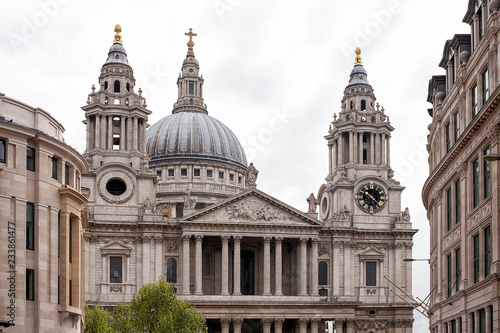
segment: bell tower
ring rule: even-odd
[[[199,75],[199,64],[194,54],[192,37],[198,34],[193,33],[191,27],[189,33],[185,33],[185,35],[189,36],[189,40],[187,44],[188,50],[185,60],[183,61],[182,70],[177,81],[178,89],[178,99],[174,106],[172,113],[173,114],[184,111],[188,111],[201,112],[205,114],[208,114],[203,98],[203,85],[204,81],[203,77]]]
[[[92,84],[92,91],[88,96],[87,105],[81,108],[85,111],[85,118],[84,122],[87,126],[87,135],[85,156],[94,170],[110,162],[126,164],[134,169],[141,169],[146,161],[146,132],[148,116],[152,112],[146,109],[146,100],[142,95],[142,91],[139,87],[138,94],[134,93],[135,81],[133,70],[128,61],[126,51],[122,44],[121,27],[117,24],[115,28],[115,33],[113,44],[108,53],[108,57],[101,69],[98,89]]]

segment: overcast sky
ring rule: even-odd
[[[259,169],[258,188],[303,211],[307,209],[306,197],[312,192],[316,193],[327,174],[328,156],[325,135],[335,112],[339,112],[341,99],[353,65],[356,45],[362,49],[362,60],[375,94],[395,128],[391,140],[391,162],[396,177],[405,187],[401,208],[409,207],[414,228],[421,229],[414,239],[414,258],[428,258],[428,223],[421,199],[421,188],[428,174],[426,143],[427,127],[431,120],[426,111],[431,106],[426,101],[428,78],[445,72],[438,67],[445,41],[457,33],[469,33],[469,28],[462,20],[467,8],[467,0],[436,0],[280,1],[266,0],[110,1],[39,0],[35,1],[1,1],[0,10],[0,93],[48,111],[64,125],[66,142],[81,152],[85,150],[84,112],[80,109],[85,103],[92,84],[98,85],[98,74],[113,40],[115,23],[121,24],[123,43],[136,78],[136,88],[142,87],[151,114],[149,125],[170,114],[177,97],[176,81],[187,50],[185,34],[191,27],[196,34],[194,51],[205,79],[204,96],[210,115],[222,121],[236,134],[246,151],[248,160]],[[414,295],[423,298],[429,293],[428,264],[414,263]],[[415,333],[427,329],[425,317],[416,314]]]

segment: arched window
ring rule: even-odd
[[[177,263],[176,259],[172,258],[169,258],[167,261],[167,282],[174,283],[174,284],[177,283]]]
[[[318,265],[318,284],[321,285],[327,285],[328,283],[328,266],[327,262],[323,261],[320,261]]]
[[[350,108],[351,110],[354,109],[354,104],[355,104],[353,100],[350,102]]]
[[[366,102],[367,101],[363,100],[361,102],[361,108],[362,112],[364,110],[366,110]]]
[[[128,83],[126,83],[126,89],[128,93],[130,90],[130,84]]]
[[[104,90],[107,90],[108,88],[108,83],[106,80],[104,83]]]
[[[108,103],[108,97],[105,97],[105,101],[104,101],[107,106]]]
[[[114,92],[118,92],[119,94],[120,90],[120,83],[117,79],[114,83]]]

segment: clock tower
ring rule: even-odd
[[[334,119],[328,133],[325,137],[328,141],[329,157],[329,170],[326,179],[327,183],[321,186],[318,194],[319,214],[320,220],[331,224],[342,211],[349,212],[351,217],[349,221],[335,222],[338,226],[374,229],[389,229],[394,226],[396,220],[401,224],[401,194],[404,188],[399,182],[393,179],[394,173],[390,165],[390,133],[394,130],[384,109],[376,101],[373,88],[368,81],[367,72],[363,66],[361,59],[361,50],[357,47],[354,67],[351,72],[349,82],[344,91],[339,114],[334,114]]]

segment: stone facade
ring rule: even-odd
[[[84,263],[85,251],[83,239],[86,226],[86,215],[82,207],[87,201],[81,189],[81,175],[86,171],[86,162],[78,152],[64,143],[63,138],[64,127],[47,112],[39,108],[35,108],[0,94],[0,297],[1,301],[0,320],[10,320],[16,325],[5,330],[9,332],[80,332],[83,322],[84,294]]]
[[[428,111],[432,118],[429,130],[427,149],[429,153],[429,176],[423,188],[422,195],[430,225],[430,242],[431,288],[429,313],[431,332],[496,332],[500,326],[499,308],[500,304],[496,295],[499,287],[499,265],[498,192],[499,162],[485,160],[486,155],[499,153],[498,137],[500,121],[499,104],[500,100],[499,83],[499,57],[498,53],[500,18],[498,11],[499,1],[469,0],[464,22],[471,26],[471,34],[456,35],[445,43],[442,59],[439,64],[446,71],[446,75],[433,76],[429,83],[428,101],[433,105]]]
[[[86,299],[88,303],[112,307],[121,301],[127,302],[142,285],[163,276],[174,285],[179,295],[195,305],[207,320],[209,332],[325,332],[326,321],[334,321],[338,332],[412,332],[413,316],[411,307],[392,293],[387,277],[411,295],[411,264],[402,260],[411,257],[413,234],[408,210],[402,211],[400,196],[404,188],[393,177],[394,172],[390,169],[390,133],[393,129],[382,109],[376,106],[372,88],[366,80],[366,72],[360,63],[356,64],[344,97],[342,110],[326,136],[330,150],[327,183],[321,186],[316,199],[313,193],[308,199],[310,212],[302,212],[257,189],[257,169],[247,162],[240,145],[233,133],[219,121],[209,116],[202,94],[203,80],[199,74],[199,65],[194,56],[192,34],[190,30],[187,55],[178,81],[179,95],[171,115],[161,120],[146,132],[148,111],[142,96],[134,94],[132,71],[120,38],[116,38],[99,78],[100,89],[89,94],[88,105],[83,107],[88,135],[85,157],[91,164],[91,171],[84,175],[83,184],[91,191],[88,204],[90,236],[87,240],[86,283]],[[320,204],[319,218],[315,210]],[[123,88],[128,82],[130,89]]]

